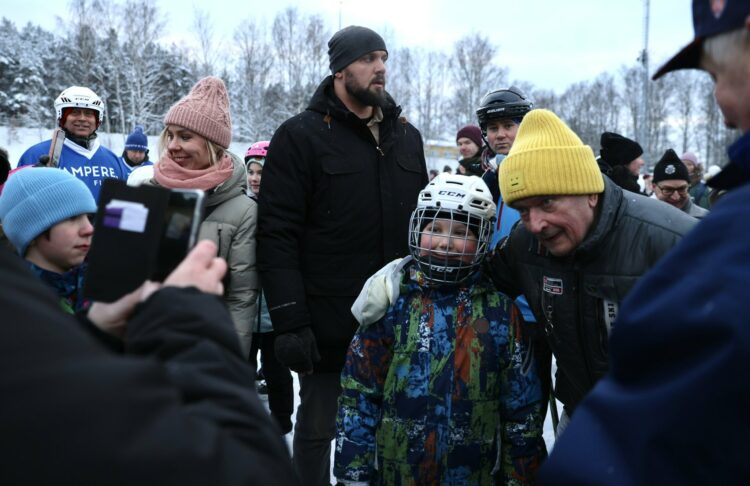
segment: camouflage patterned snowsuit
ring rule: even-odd
[[[536,469],[546,453],[542,437],[541,396],[540,382],[526,345],[520,338],[518,313],[511,300],[498,292],[489,280],[476,273],[469,281],[470,286],[430,288],[419,284],[422,276],[411,267],[405,274],[398,300],[381,320],[357,331],[349,348],[342,376],[342,394],[339,400],[335,465],[334,472],[338,479],[397,485],[420,484],[525,484],[533,481]],[[502,440],[502,460],[498,463],[498,448]]]

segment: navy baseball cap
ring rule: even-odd
[[[744,0],[693,0],[692,8],[695,37],[693,41],[686,46],[667,62],[651,78],[655,80],[669,72],[681,69],[699,68],[703,43],[706,38],[741,28],[750,13],[750,1]]]

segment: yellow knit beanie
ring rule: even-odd
[[[516,139],[508,155],[500,165],[499,182],[503,200],[506,204],[528,197],[547,195],[576,195],[600,193],[604,191],[604,181],[591,148],[583,143],[575,133],[551,111],[542,109],[535,109],[525,115],[519,127]]]

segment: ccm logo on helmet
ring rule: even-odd
[[[465,193],[455,191],[441,190],[438,193],[438,195],[443,196],[458,198],[462,198],[461,199],[465,197]]]

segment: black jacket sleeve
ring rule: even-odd
[[[263,190],[259,196],[258,243],[258,264],[275,332],[280,333],[311,325],[311,320],[307,306],[300,258],[307,217],[307,209],[312,203],[311,198],[313,182],[308,159],[313,151],[299,146],[302,141],[291,132],[287,122],[278,128],[271,141],[263,175]]]
[[[295,484],[290,462],[279,432],[253,393],[252,370],[241,358],[229,314],[217,298],[186,289],[164,289],[154,294],[137,312],[129,325],[125,356],[113,355],[100,346],[70,317],[58,308],[55,297],[11,255],[0,252],[0,304],[3,308],[0,344],[0,412],[4,418],[0,461],[0,483],[11,484]]]
[[[498,246],[490,256],[488,267],[492,281],[501,292],[514,299],[523,292],[519,286],[517,277],[514,273],[514,260],[513,253],[520,243],[517,238],[516,231],[520,223],[517,223],[513,228],[510,233]]]

